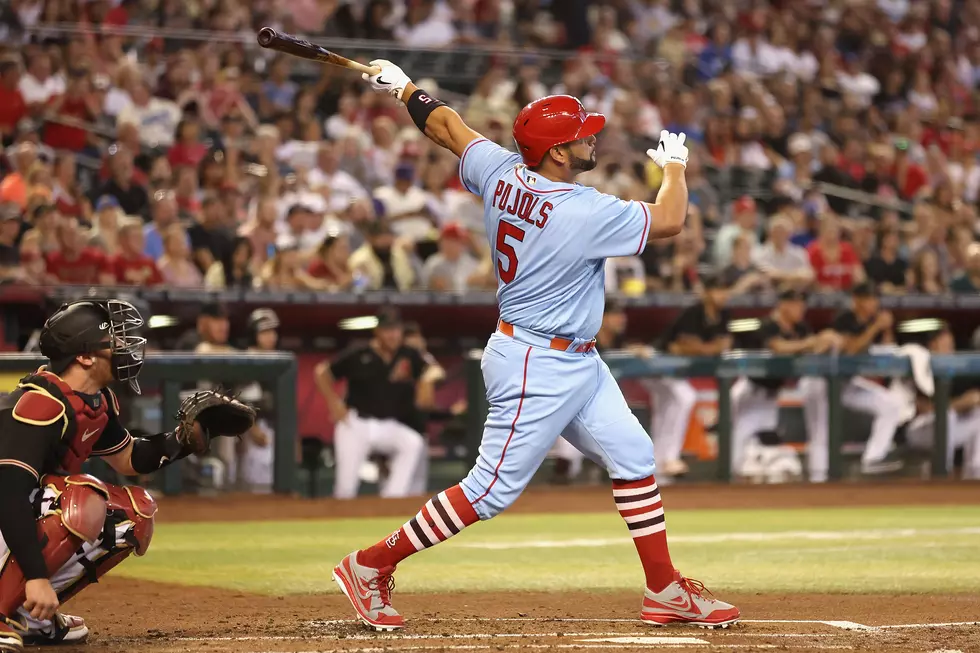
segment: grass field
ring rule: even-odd
[[[677,510],[667,514],[674,564],[715,591],[914,593],[980,592],[980,506],[764,510]],[[552,515],[506,515],[473,527],[448,542],[405,563],[398,572],[399,592],[488,591],[492,590],[641,589],[642,571],[623,522],[614,512]],[[151,555],[124,564],[114,575],[219,587],[272,595],[335,592],[329,577],[332,566],[354,548],[369,545],[399,526],[403,519],[359,519],[177,524],[160,524],[156,528]]]

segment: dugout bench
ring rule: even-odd
[[[781,356],[759,352],[733,351],[721,357],[686,357],[670,355],[656,355],[650,358],[638,358],[627,352],[610,352],[603,356],[616,380],[648,377],[715,378],[718,386],[718,448],[717,481],[731,481],[731,431],[732,425],[731,386],[741,376],[792,379],[807,377],[824,377],[827,381],[829,412],[829,479],[838,481],[843,477],[844,465],[842,449],[844,428],[841,392],[843,379],[853,376],[903,378],[912,375],[908,358],[898,355],[823,356]],[[947,477],[946,451],[951,380],[961,376],[980,376],[980,352],[932,356],[932,369],[935,381],[935,438],[931,455],[931,475],[940,478]],[[472,452],[477,450],[488,408],[480,364],[483,350],[471,350],[466,359],[469,405],[467,430]]]

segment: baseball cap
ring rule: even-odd
[[[785,289],[779,293],[778,298],[779,301],[806,301],[808,296],[804,291],[796,289]]]
[[[733,205],[733,212],[739,212],[756,211],[756,202],[752,197],[745,195],[736,200]]]
[[[448,239],[463,240],[467,238],[468,234],[467,230],[459,222],[449,222],[443,226],[440,232],[440,237]]]
[[[227,309],[221,302],[210,302],[203,305],[199,315],[218,318],[228,318],[228,313]]]
[[[110,208],[120,208],[120,202],[114,195],[103,195],[98,198],[95,208],[98,212]]]
[[[277,329],[280,325],[279,319],[276,313],[270,308],[260,308],[253,311],[250,315],[248,321],[249,327],[257,333],[264,331]]]
[[[390,307],[385,307],[378,312],[377,317],[378,321],[377,328],[390,328],[402,326],[403,322],[400,314],[397,309]]]
[[[877,297],[878,293],[877,288],[873,282],[867,281],[856,284],[852,289],[850,294],[854,297]]]

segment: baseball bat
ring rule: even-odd
[[[380,68],[362,64],[332,52],[322,47],[288,34],[280,33],[270,27],[262,27],[257,34],[257,42],[262,47],[305,59],[342,67],[371,75],[380,73]]]

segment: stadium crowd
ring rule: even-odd
[[[326,65],[314,80],[298,76],[295,61],[247,45],[262,24],[309,36],[389,40],[420,49],[483,46],[514,48],[494,58],[463,102],[452,102],[475,129],[511,149],[510,125],[524,103],[549,93],[570,93],[610,119],[599,140],[599,167],[580,180],[625,198],[653,200],[660,184],[658,168],[643,155],[664,128],[687,133],[692,150],[687,176],[691,194],[689,223],[678,237],[653,244],[640,256],[608,261],[606,287],[635,295],[658,290],[693,291],[707,272],[717,273],[735,293],[796,288],[843,292],[868,279],[888,293],[975,293],[980,290],[978,81],[980,77],[980,0],[770,0],[336,0],[329,1],[13,0],[0,11],[0,131],[5,149],[0,187],[0,281],[34,284],[109,284],[292,290],[424,289],[457,293],[495,287],[493,256],[485,243],[482,204],[458,183],[456,158],[428,143],[391,99],[371,94],[353,74]],[[122,26],[153,28],[155,39],[111,30]],[[195,28],[240,38],[196,39]],[[426,79],[419,85],[439,96],[441,84]]]

